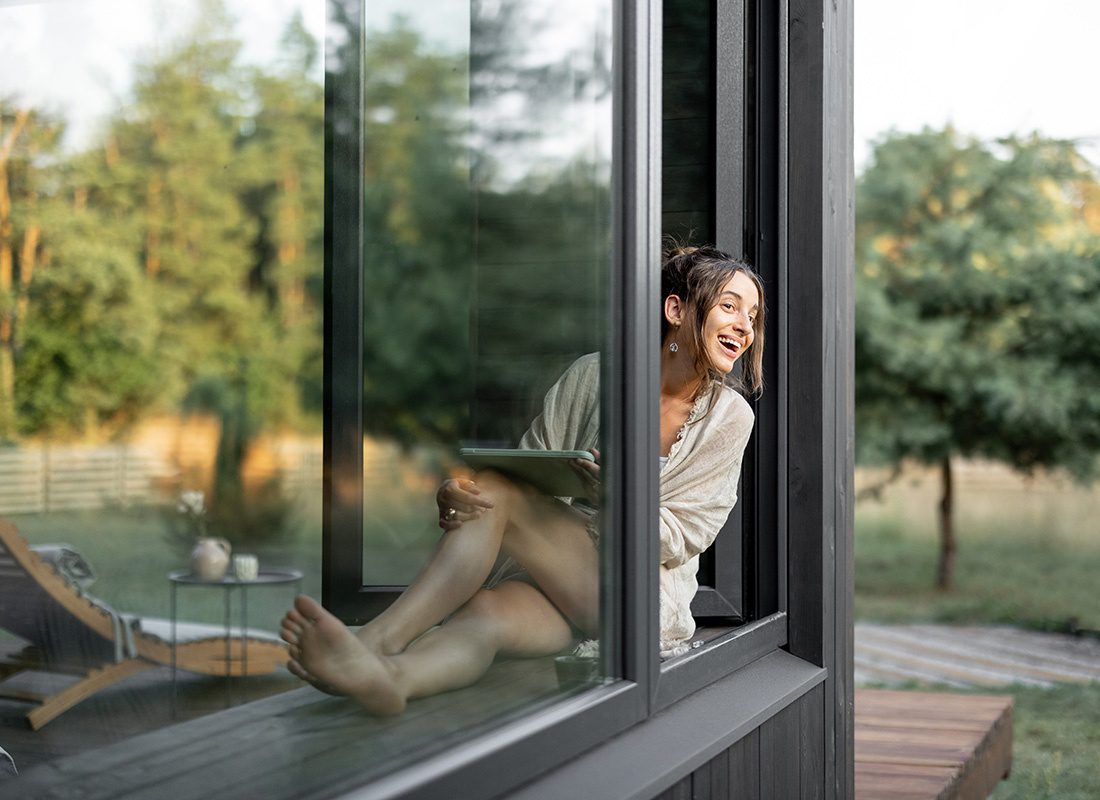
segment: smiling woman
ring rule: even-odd
[[[426,566],[391,606],[354,633],[312,599],[301,596],[283,620],[282,635],[290,647],[292,672],[323,690],[350,696],[374,714],[402,713],[408,700],[470,685],[483,677],[498,654],[523,657],[549,656],[568,647],[576,630],[590,638],[599,634],[599,498],[555,498],[539,494],[532,486],[505,473],[486,469],[471,479],[447,479],[436,494],[440,526],[445,531]],[[696,628],[690,606],[695,593],[699,554],[711,545],[736,502],[741,459],[752,429],[753,413],[745,398],[724,382],[742,355],[752,354],[746,383],[760,390],[758,354],[763,343],[763,293],[760,281],[748,266],[713,248],[689,248],[670,254],[662,266],[666,346],[661,357],[660,646],[662,657],[683,654]],[[542,410],[520,442],[521,448],[598,451],[599,357],[593,354],[578,359],[547,393]],[[514,569],[489,577],[499,556],[507,556]],[[598,465],[589,471],[598,480]]]

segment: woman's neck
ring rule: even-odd
[[[662,397],[679,400],[686,403],[693,403],[705,385],[705,376],[699,373],[695,366],[694,360],[682,347],[678,353],[671,353],[667,347],[662,348],[661,361],[661,381],[660,390]]]

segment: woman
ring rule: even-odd
[[[354,633],[312,599],[300,596],[283,620],[281,635],[290,647],[290,671],[321,689],[351,696],[374,714],[400,714],[408,700],[470,685],[485,673],[497,654],[534,658],[560,652],[574,640],[574,628],[595,637],[599,627],[599,570],[595,518],[584,510],[539,494],[494,471],[484,471],[473,480],[448,480],[436,494],[443,535],[423,571],[387,610]],[[660,626],[662,656],[682,653],[695,628],[689,606],[695,593],[698,555],[712,543],[735,502],[741,459],[754,419],[749,403],[728,383],[735,364],[749,354],[739,382],[754,394],[761,390],[764,297],[761,282],[748,266],[715,249],[703,247],[673,250],[662,265],[662,334],[660,408]],[[521,446],[548,449],[591,449],[595,456],[599,417],[598,358],[594,355],[579,358],[547,393],[543,410],[521,441]],[[521,567],[485,584],[501,552]],[[576,462],[594,484],[599,480],[599,463]]]

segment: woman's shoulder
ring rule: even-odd
[[[600,353],[597,351],[580,356],[570,365],[569,370],[576,370],[588,372],[594,372],[598,374],[600,365]]]
[[[751,427],[754,423],[755,415],[751,405],[741,392],[725,383],[715,382],[717,395],[713,411],[723,423],[738,427],[745,426]]]
[[[562,380],[595,386],[598,382],[600,373],[600,352],[593,352],[579,357],[568,366],[562,375]]]

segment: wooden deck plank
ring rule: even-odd
[[[551,658],[498,662],[478,686],[414,702],[399,720],[369,718],[355,703],[304,688],[65,758],[49,761],[24,772],[19,785],[21,797],[113,800],[170,796],[175,800],[209,800],[212,785],[218,787],[218,796],[257,796],[300,799],[339,792],[344,784],[349,788],[462,737],[493,720],[526,711],[548,699],[560,697]]]
[[[1012,697],[864,689],[856,691],[855,768],[857,800],[922,800],[934,798],[985,798],[1008,773],[1011,763],[1012,719]]]

